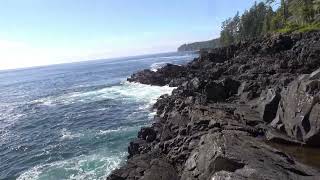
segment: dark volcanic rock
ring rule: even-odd
[[[272,124],[275,125],[283,124],[286,132],[288,135],[300,141],[302,141],[309,145],[316,146],[320,146],[320,86],[319,69],[310,75],[303,75],[289,85],[288,88],[284,89],[282,93],[282,99],[278,111],[277,117]]]
[[[143,155],[132,157],[134,158],[129,159],[126,165],[122,168],[114,171],[107,179],[110,180],[134,180],[138,179],[145,180],[179,180],[178,175],[176,171],[172,165],[168,163],[165,159],[156,157],[152,154],[143,154]]]
[[[267,91],[263,93],[260,100],[259,101],[261,102],[259,106],[260,113],[261,117],[265,122],[270,123],[276,116],[279,102],[281,98],[281,97],[280,93],[273,89],[268,89]]]
[[[130,77],[128,79],[129,82],[138,82],[143,84],[154,85],[163,86],[168,84],[174,79],[176,79],[183,76],[184,73],[185,75],[185,69],[179,65],[167,64],[167,65],[160,69],[156,72],[152,71],[148,69],[142,71],[134,74]],[[173,83],[172,81],[172,85],[178,85],[178,83]]]
[[[317,172],[307,167],[295,162],[292,158],[277,150],[266,145],[262,142],[244,132],[238,131],[223,131],[221,132],[210,133],[202,137],[202,142],[192,152],[185,164],[181,179],[186,180],[192,180],[223,179],[230,177],[233,179],[302,179],[317,174]]]
[[[228,98],[237,93],[238,89],[239,85],[240,87],[240,82],[234,80],[230,78],[226,78],[220,81],[215,81],[207,83],[207,84],[204,89],[204,93],[206,96],[208,101],[213,101],[215,102],[224,101]]]
[[[127,80],[152,85],[168,85],[178,87],[169,95],[162,95],[153,106],[157,111],[152,127],[142,128],[138,134],[138,138],[131,142],[128,148],[129,157],[126,164],[111,173],[107,180],[121,180],[125,179],[134,180],[170,180],[255,179],[320,179],[320,173],[318,169],[302,164],[296,159],[269,145],[273,143],[295,146],[320,146],[320,58],[320,32],[267,36],[262,38],[240,43],[227,47],[201,51],[200,57],[184,66],[168,65],[156,72],[145,70],[133,75]]]
[[[131,77],[127,79],[130,82],[138,82],[144,84],[157,85],[162,86],[166,85],[166,84],[165,80],[162,75],[159,74],[148,69],[142,71],[132,75]]]
[[[147,142],[151,142],[155,140],[156,138],[156,133],[153,128],[145,127],[141,129],[138,134],[138,138],[140,138],[146,140]]]

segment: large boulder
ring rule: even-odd
[[[107,179],[108,180],[163,180],[179,180],[178,175],[176,171],[172,165],[168,163],[165,159],[157,157],[156,155],[152,154],[142,154],[144,155],[136,156],[128,160],[126,165],[125,165],[119,169],[115,170]]]
[[[281,94],[282,98],[279,105],[277,115],[271,124],[271,125],[275,127],[279,127],[283,126],[286,133],[290,136],[300,141],[304,142],[308,145],[316,146],[320,146],[320,84],[319,69],[310,75],[303,75],[289,85],[288,88],[284,89]]]
[[[147,141],[147,142],[151,142],[155,140],[156,138],[156,133],[154,129],[150,127],[143,127],[138,133],[138,138],[140,138]]]
[[[159,74],[159,73],[152,71],[148,69],[145,69],[145,70],[138,72],[134,74],[126,80],[128,80],[130,82],[138,82],[143,84],[154,85],[162,86],[166,85],[166,83],[164,77]]]
[[[150,162],[151,167],[144,172],[144,176],[140,179],[143,180],[179,180],[178,175],[173,166],[161,159],[155,159]]]
[[[227,130],[220,132],[210,133],[202,137],[198,145],[192,152],[185,164],[181,179],[186,180],[229,179],[272,179],[276,180],[289,179],[315,179],[319,178],[317,170],[303,165],[297,162],[292,158],[284,153],[267,145],[245,132],[229,130]]]
[[[208,101],[219,102],[224,101],[228,98],[236,94],[237,94],[239,86],[241,85],[241,83],[233,79],[229,78],[224,78],[224,79],[217,81],[208,82],[204,89],[204,93],[206,96]]]
[[[183,80],[184,79],[180,80],[186,70],[184,66],[181,66],[172,64],[168,64],[160,69],[159,69],[155,72],[148,69],[146,69],[142,71],[136,73],[127,79],[130,82],[138,82],[144,84],[162,86],[169,84],[171,82],[172,87],[173,86],[178,86],[180,82],[181,84]]]
[[[264,121],[268,123],[270,123],[276,116],[279,102],[281,98],[281,96],[277,90],[273,89],[268,89],[268,90],[261,93],[261,98],[260,96],[259,103],[260,101],[258,108],[260,114],[260,118]]]

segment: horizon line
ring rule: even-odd
[[[0,69],[0,73],[8,72],[12,71],[29,70],[27,69],[43,68],[52,66],[63,65],[80,63],[93,62],[109,60],[118,60],[126,58],[133,58],[141,56],[147,56],[170,53],[178,53],[178,51],[170,51],[168,52],[162,52],[148,53],[144,53],[135,55],[123,56],[118,56],[102,58],[97,58],[80,60],[69,62],[65,62],[49,64],[40,65],[26,66],[27,67],[8,68]]]

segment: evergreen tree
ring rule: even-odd
[[[221,37],[220,39],[221,45],[229,45],[238,41],[257,37],[261,36],[267,33],[276,31],[283,32],[288,32],[296,30],[300,28],[305,30],[320,29],[320,0],[265,0],[264,2],[256,3],[248,10],[247,10],[240,16],[238,12],[234,17],[228,19],[222,23]],[[275,11],[273,11],[272,6],[277,4],[281,6]]]

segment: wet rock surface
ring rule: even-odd
[[[303,164],[285,151],[269,144],[274,143],[293,146],[312,146],[317,149],[320,145],[320,106],[319,102],[320,74],[320,32],[272,36],[241,43],[227,47],[209,50],[201,53],[200,57],[184,66],[168,65],[156,72],[146,70],[136,73],[127,80],[154,85],[169,85],[177,87],[170,96],[164,95],[160,97],[154,107],[157,111],[153,126],[141,129],[136,140],[132,141],[128,148],[129,155],[126,164],[112,173],[107,179],[112,180],[135,179],[162,180],[252,179],[320,179],[320,169]]]

